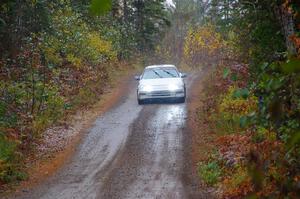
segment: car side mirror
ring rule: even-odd
[[[187,74],[185,73],[180,73],[181,75],[180,74],[181,78],[186,78],[187,76]]]
[[[137,74],[134,78],[136,79],[134,80],[138,80],[136,81],[140,80],[140,76],[138,75]]]

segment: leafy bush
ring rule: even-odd
[[[273,131],[267,130],[266,128],[262,127],[257,127],[257,129],[256,130],[252,136],[252,141],[255,143],[259,143],[265,141],[265,140],[270,141],[276,141],[277,137],[276,139],[276,133]]]
[[[244,116],[256,111],[257,107],[257,103],[258,101],[256,97],[252,95],[252,96],[247,97],[246,95],[244,99],[243,97],[237,95],[239,90],[235,87],[231,86],[228,91],[226,95],[221,97],[221,101],[219,107],[219,112],[224,114],[225,118],[231,119],[231,118]]]
[[[217,57],[221,57],[221,51],[224,46],[224,42],[220,34],[215,31],[216,27],[210,24],[206,24],[208,25],[198,27],[194,29],[191,28],[188,32],[184,43],[184,59],[192,66],[196,65],[194,64],[206,63],[213,60]]]
[[[55,10],[52,15],[53,23],[52,30],[52,34],[46,34],[42,35],[44,42],[40,45],[41,49],[45,54],[46,60],[52,65],[62,65],[64,60],[70,62],[77,70],[90,64],[94,66],[100,63],[104,63],[108,61],[115,61],[117,56],[117,52],[113,48],[112,42],[108,40],[103,39],[99,32],[94,31],[82,18],[84,17],[80,13],[74,12],[70,6],[66,5],[63,8]]]
[[[109,60],[111,61],[115,61],[117,57],[117,53],[113,50],[112,43],[113,42],[107,41],[105,40],[100,37],[99,33],[93,32],[88,34],[88,44],[87,49],[90,50],[89,57],[90,60],[95,60],[95,63],[100,62],[105,62]]]
[[[217,183],[222,174],[222,170],[221,169],[216,161],[210,161],[212,162],[204,163],[199,163],[198,168],[198,173],[202,180],[206,183],[210,185],[213,185]]]
[[[215,121],[215,125],[219,134],[223,134],[241,132],[243,129],[243,120],[245,116],[255,113],[257,109],[257,99],[252,93],[249,97],[248,91],[247,94],[234,86],[230,86],[227,93],[219,97],[221,101],[217,107],[217,112],[211,115],[211,119]]]
[[[18,163],[18,159],[20,154],[17,153],[17,142],[7,139],[0,131],[0,182],[9,182],[17,180],[23,180],[27,177],[25,173],[20,172],[20,166]]]
[[[65,102],[63,97],[59,95],[58,89],[56,86],[48,85],[44,85],[43,90],[43,94],[39,95],[38,97],[39,105],[38,110],[32,122],[32,129],[35,134],[38,134],[42,132],[45,128],[58,121],[63,115]]]
[[[214,121],[214,127],[215,127],[217,132],[219,135],[230,134],[243,131],[242,130],[242,128],[240,126],[240,117],[235,117],[231,116],[229,119],[228,114],[220,113],[216,113],[212,115],[210,119]]]
[[[16,148],[16,143],[7,139],[3,134],[0,134],[0,159],[2,163],[4,162],[8,162],[14,160],[12,159],[14,152],[15,154]]]

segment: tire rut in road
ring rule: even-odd
[[[144,164],[144,158],[142,152],[146,150],[145,139],[145,130],[147,127],[147,122],[155,112],[157,108],[153,106],[150,110],[145,108],[141,111],[139,116],[130,127],[130,134],[124,147],[124,149],[115,160],[111,166],[110,170],[108,171],[102,186],[98,194],[100,196],[97,198],[110,198],[112,199],[117,198],[121,198],[121,194],[128,189],[129,186],[134,182],[136,178],[139,174],[137,168]]]
[[[129,137],[122,153],[114,163],[99,193],[98,198],[146,198],[186,198],[184,187],[181,181],[183,153],[182,144],[182,129],[184,128],[186,115],[184,104],[165,104],[161,105],[145,105],[139,116],[132,125]]]

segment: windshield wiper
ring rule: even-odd
[[[177,77],[177,76],[171,73],[170,72],[163,69],[161,69],[162,71],[168,74],[173,77]]]
[[[159,78],[163,78],[157,71],[153,70],[152,70]]]

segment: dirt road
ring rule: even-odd
[[[42,184],[40,186],[22,193],[16,198],[25,199],[102,199],[168,198],[172,199],[199,198],[211,198],[208,194],[201,190],[191,177],[189,159],[190,138],[185,126],[187,117],[186,104],[166,103],[164,104],[158,103],[139,106],[136,99],[136,82],[132,81],[128,95],[123,97],[115,107],[97,119],[78,147],[73,158],[55,175]],[[191,85],[195,75],[190,75],[186,81],[188,89]]]

